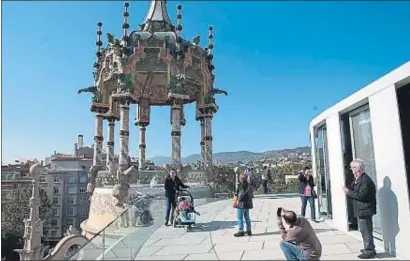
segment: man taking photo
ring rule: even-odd
[[[291,211],[287,211],[280,207],[277,211],[277,224],[281,234],[282,238],[280,242],[280,247],[284,254],[286,260],[319,260],[321,256],[322,252],[322,247],[320,242],[314,230],[311,225],[306,219],[302,217],[298,217],[295,212]],[[284,219],[287,225],[289,225],[289,229],[287,231],[285,228],[282,221],[282,217]]]

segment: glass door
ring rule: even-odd
[[[316,135],[316,154],[317,164],[316,177],[315,184],[317,185],[318,199],[319,214],[332,219],[332,210],[331,197],[330,184],[329,167],[328,160],[327,137],[327,130],[325,125],[317,130]]]
[[[372,128],[371,124],[370,111],[368,105],[367,105],[350,113],[350,117],[351,135],[353,143],[353,158],[359,158],[363,160],[365,165],[365,171],[372,179],[376,186],[376,190],[378,188],[377,183],[377,176],[375,166],[375,162],[373,146]],[[380,234],[382,233],[381,226],[381,222],[380,218],[378,200],[377,203],[377,214],[373,218],[373,222],[374,232]]]

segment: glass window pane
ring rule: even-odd
[[[363,110],[358,113],[351,116],[351,124],[353,137],[354,147],[354,157],[359,158],[363,160],[365,165],[365,171],[372,179],[375,184],[377,190],[377,178],[375,166],[375,162],[373,146],[372,130],[370,114],[370,110],[368,108]],[[373,217],[374,225],[374,232],[381,234],[381,224],[379,212],[379,206],[377,201],[377,214]]]

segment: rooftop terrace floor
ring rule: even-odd
[[[294,196],[272,195],[256,196],[254,200],[254,207],[251,211],[251,216],[254,235],[236,238],[232,235],[237,231],[236,214],[232,207],[230,199],[198,206],[197,210],[202,214],[197,219],[197,227],[190,232],[186,232],[184,228],[167,227],[159,224],[155,232],[149,231],[140,247],[135,247],[135,242],[140,240],[143,231],[138,230],[117,241],[114,247],[105,251],[104,256],[98,260],[130,260],[130,256],[135,260],[285,260],[279,247],[280,235],[276,225],[276,211],[279,206],[283,206],[288,209],[297,211],[300,206],[300,199]],[[322,244],[323,249],[322,260],[359,260],[357,257],[364,245],[359,238],[333,228],[326,222],[312,224]],[[379,254],[378,258],[382,258],[383,254]],[[384,253],[380,249],[378,253]],[[393,261],[394,258],[387,258]]]

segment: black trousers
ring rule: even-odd
[[[173,223],[174,215],[174,211],[176,207],[176,201],[175,197],[167,197],[165,201],[165,221],[166,223],[171,222],[172,225]],[[171,220],[170,218],[171,215]]]
[[[364,250],[373,252],[375,249],[373,234],[373,224],[372,217],[362,217],[360,218],[359,219],[359,228],[362,235],[364,247]]]
[[[267,194],[268,192],[268,188],[267,183],[268,185],[268,180],[262,180],[262,183],[264,194]]]

